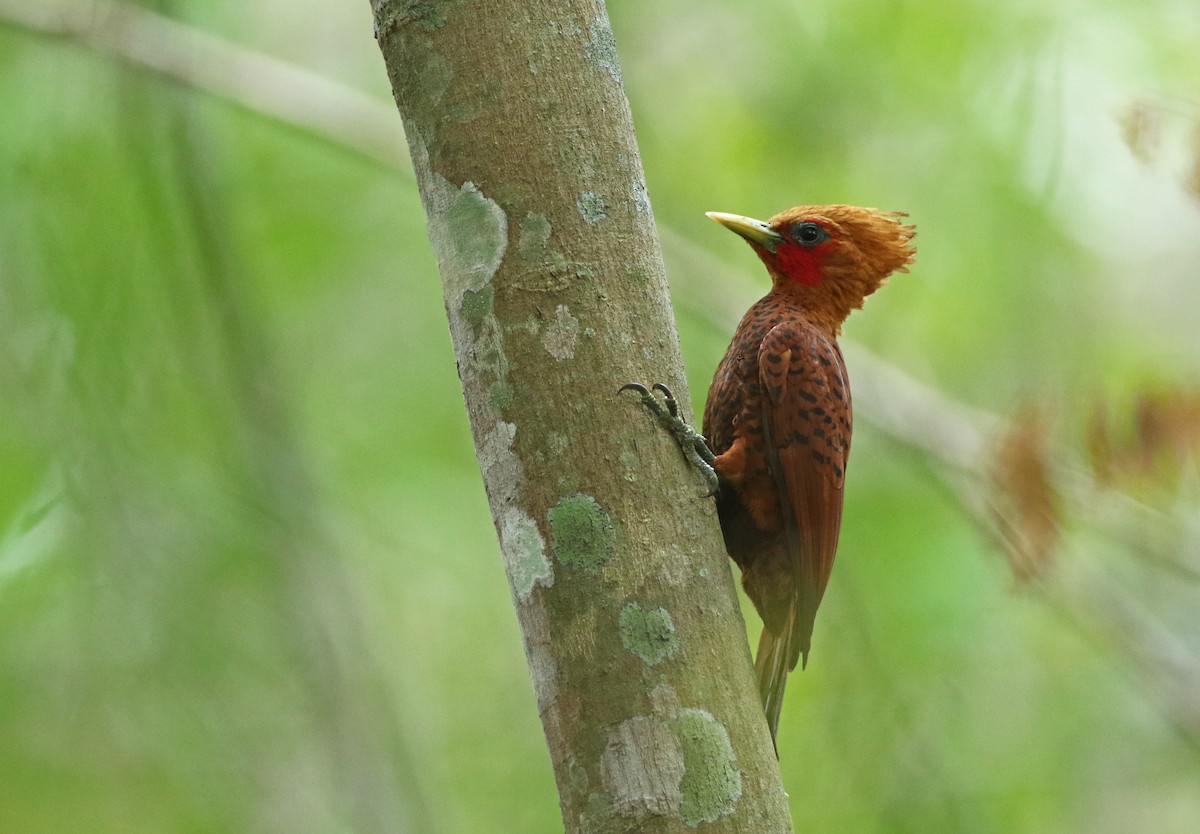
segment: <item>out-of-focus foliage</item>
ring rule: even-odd
[[[560,828],[553,781],[461,402],[422,211],[411,179],[278,123],[59,40],[0,25],[0,725],[0,831],[551,831]],[[919,228],[919,262],[852,318],[846,334],[951,397],[1011,418],[1035,402],[1055,437],[997,454],[1063,497],[1039,560],[1016,587],[999,546],[942,466],[858,421],[840,560],[817,626],[812,663],[789,687],[779,746],[798,831],[1194,832],[1200,824],[1199,563],[1196,460],[1185,458],[1157,488],[1122,481],[1119,450],[1136,447],[1138,401],[1188,402],[1200,376],[1200,202],[1195,191],[1200,155],[1200,11],[1180,0],[1043,3],[610,1],[609,5],[658,221],[684,238],[667,259],[694,397],[698,402],[741,309],[765,283],[748,250],[702,217],[711,209],[765,216],[797,202],[852,202],[908,211]],[[162,12],[389,100],[366,3],[176,2]],[[1073,462],[1107,441],[1104,479]],[[1016,475],[1001,482],[1016,506],[1037,502]]]

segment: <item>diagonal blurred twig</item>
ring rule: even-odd
[[[393,106],[352,87],[137,6],[109,0],[91,2],[31,2],[25,0],[0,0],[0,22],[46,36],[72,40],[134,67],[145,70],[307,132],[411,177],[411,169],[402,129]]]

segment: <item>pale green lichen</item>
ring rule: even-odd
[[[687,825],[695,827],[704,822],[713,822],[732,813],[742,792],[742,779],[727,731],[708,711],[689,708],[683,710],[670,722],[682,750],[685,771],[680,787],[683,799],[680,808],[680,816]]]
[[[470,181],[458,187],[435,172],[426,193],[430,231],[451,314],[451,326],[460,359],[460,368],[465,386],[488,399],[494,413],[498,415],[514,398],[507,384],[507,365],[503,345],[503,332],[494,313],[495,295],[491,282],[503,261],[508,243],[507,217],[496,201],[488,198]]]
[[[476,332],[486,317],[492,314],[494,298],[494,289],[490,284],[479,290],[467,290],[463,293],[459,311],[463,318]]]
[[[593,192],[582,192],[577,201],[577,207],[582,217],[590,224],[595,224],[607,218],[607,208],[603,196]]]
[[[610,516],[590,495],[577,494],[562,498],[549,512],[548,517],[552,539],[552,548],[555,558],[563,565],[588,571],[597,571],[611,559],[616,549],[616,535]]]
[[[602,15],[594,19],[588,30],[588,39],[585,47],[587,54],[592,61],[607,72],[618,85],[622,83],[621,72],[618,57],[615,38],[606,16]]]
[[[660,607],[648,609],[635,602],[630,602],[623,609],[617,621],[623,647],[642,660],[649,666],[655,666],[673,656],[679,650],[679,641],[670,613],[665,609]]]
[[[499,528],[499,537],[514,595],[522,602],[528,602],[536,585],[548,587],[553,584],[552,566],[545,550],[545,543],[534,519],[520,509],[511,508],[503,514]]]
[[[461,293],[483,290],[502,264],[508,241],[506,215],[496,202],[484,196],[472,182],[466,182],[460,188],[438,174],[434,174],[430,197],[429,216],[430,232],[441,273],[448,287]]]

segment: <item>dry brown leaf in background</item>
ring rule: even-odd
[[[1061,502],[1047,458],[1049,443],[1049,422],[1039,408],[1027,408],[1014,417],[1009,431],[1001,438],[989,468],[989,478],[993,493],[991,504],[997,525],[1007,546],[1006,555],[1015,579],[1022,585],[1034,580],[1048,568],[1060,538]]]
[[[1183,473],[1196,466],[1200,453],[1200,389],[1179,387],[1147,388],[1137,394],[1131,407],[1124,409],[1124,419],[1114,416],[1115,409],[1109,401],[1099,397],[1094,402],[1087,432],[1088,451],[1096,480],[1100,485],[1137,491],[1159,488],[1176,489]]]
[[[1161,132],[1160,110],[1153,104],[1144,100],[1134,100],[1118,117],[1123,139],[1133,155],[1144,164],[1150,163],[1154,158],[1160,146]]]

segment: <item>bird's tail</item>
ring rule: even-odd
[[[782,629],[777,635],[764,626],[761,634],[755,662],[760,694],[773,743],[776,738],[788,673],[794,668],[801,654],[805,665],[809,647],[805,636],[797,626],[797,611],[793,604]]]

